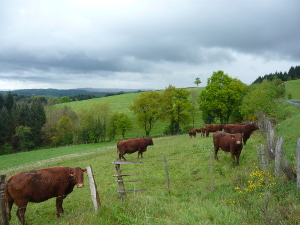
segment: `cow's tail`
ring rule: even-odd
[[[10,194],[8,189],[9,185],[11,185],[10,183],[13,178],[14,177],[11,177],[6,181],[4,190],[5,198],[6,211],[8,220],[12,219],[11,218],[11,212],[12,206],[14,202],[14,200]]]

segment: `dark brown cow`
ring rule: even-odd
[[[224,127],[224,124],[218,124],[214,125],[206,125],[206,137],[208,137],[210,132],[222,131]]]
[[[230,152],[231,153],[232,161],[232,165],[234,168],[235,164],[235,157],[236,159],[236,164],[238,167],[239,163],[239,158],[243,147],[242,140],[243,134],[239,133],[231,134],[220,131],[217,131],[217,132],[213,134],[213,138],[215,154],[215,159],[219,161],[217,154],[219,149],[220,149],[226,152]]]
[[[60,213],[65,212],[62,206],[63,200],[66,196],[72,192],[75,185],[79,188],[84,186],[83,179],[84,181],[83,173],[86,173],[86,169],[82,169],[78,167],[74,168],[59,166],[55,167],[40,169],[27,172],[22,172],[15,174],[8,178],[5,184],[5,189],[4,191],[6,199],[6,207],[8,214],[8,219],[11,220],[11,211],[13,203],[17,204],[18,209],[16,213],[17,216],[23,225],[27,225],[25,218],[26,209],[28,202],[33,202],[37,203],[45,201],[53,197],[56,197],[56,216],[60,218]]]
[[[192,138],[193,135],[195,139],[197,131],[196,129],[190,129],[188,133],[191,138]]]
[[[259,128],[256,123],[252,123],[250,124],[243,124],[245,125],[237,124],[226,124],[224,127],[224,131],[228,133],[234,134],[235,133],[243,133],[243,141],[245,146],[247,141],[250,137],[250,136],[254,131],[259,129]]]
[[[123,158],[126,162],[126,160],[124,156],[126,153],[130,154],[135,152],[138,151],[138,159],[141,154],[141,158],[143,158],[143,151],[144,153],[147,149],[147,146],[150,145],[154,145],[152,138],[134,138],[136,139],[131,139],[119,141],[117,144],[119,159]]]

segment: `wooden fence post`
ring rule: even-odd
[[[97,211],[99,206],[101,206],[101,204],[99,194],[97,188],[96,181],[95,183],[94,177],[91,166],[87,166],[89,167],[86,167],[89,180],[90,184],[91,195],[94,206],[94,210]]]
[[[131,192],[136,192],[145,191],[148,189],[130,190],[125,190],[124,182],[129,182],[144,181],[140,179],[138,180],[123,180],[123,176],[139,175],[137,174],[122,174],[120,166],[122,164],[134,164],[143,163],[141,162],[131,162],[123,161],[123,162],[118,158],[115,160],[117,161],[111,162],[116,165],[115,166],[117,175],[112,175],[115,177],[117,177],[116,183],[117,181],[119,186],[119,191],[118,191],[121,195],[122,198],[124,198],[126,197],[126,193]]]
[[[119,191],[121,195],[122,198],[125,198],[126,196],[125,187],[123,181],[123,179],[121,171],[120,165],[121,164],[117,163],[115,165],[117,176],[118,183],[119,187]],[[119,160],[117,157],[116,162],[120,162],[120,158]]]
[[[209,149],[210,161],[210,166],[211,180],[211,190],[214,191],[214,175],[213,164],[212,157],[212,153],[211,149]]]
[[[283,141],[283,137],[279,137],[276,144],[275,153],[275,175],[277,175],[280,173],[280,169],[281,153],[281,148]]]
[[[267,164],[265,154],[265,149],[263,144],[261,144],[261,159],[262,167],[263,171],[266,171],[266,166]]]
[[[169,173],[167,163],[166,157],[167,156],[163,155],[164,166],[166,174],[166,187],[169,192],[170,190],[170,186]]]
[[[7,225],[9,224],[8,220],[7,215],[5,204],[5,197],[4,193],[5,179],[6,175],[0,175],[0,224],[3,225]]]
[[[300,188],[300,138],[298,138],[297,143],[297,188]]]

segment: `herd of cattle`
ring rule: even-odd
[[[18,209],[15,213],[23,225],[27,225],[25,218],[26,209],[28,202],[35,202],[37,203],[45,201],[56,196],[56,216],[59,218],[64,211],[62,206],[64,198],[73,191],[75,185],[79,188],[84,187],[83,178],[83,174],[86,173],[86,169],[59,166],[55,167],[40,169],[27,172],[21,172],[13,175],[6,180],[4,191],[5,195],[7,215],[9,220],[11,219],[11,211],[13,203],[17,204]],[[215,155],[215,159],[218,160],[217,154],[219,149],[231,153],[233,168],[235,165],[235,160],[237,165],[239,165],[239,158],[243,147],[246,143],[252,133],[259,128],[254,122],[250,124],[228,124],[208,125],[204,126],[200,129],[192,129],[188,132],[190,137],[196,137],[196,133],[201,133],[201,136],[209,137],[209,133],[214,132],[213,139]],[[117,143],[118,158],[126,160],[124,156],[126,153],[130,154],[138,151],[138,157],[143,158],[143,154],[149,145],[153,145],[153,141],[152,138],[137,138],[133,139],[123,140]]]
[[[201,136],[209,137],[209,133],[214,132],[213,137],[214,150],[215,154],[215,159],[218,160],[217,154],[220,149],[226,152],[230,152],[232,160],[232,166],[234,167],[236,161],[236,165],[239,165],[239,159],[241,152],[243,148],[243,142],[245,146],[247,141],[251,135],[254,131],[259,129],[258,125],[254,123],[249,124],[239,123],[234,124],[226,124],[208,125],[204,126],[199,129],[191,129],[188,133],[191,138],[196,137],[196,133],[201,133]]]

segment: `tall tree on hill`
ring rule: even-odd
[[[131,105],[130,105],[129,109],[134,112],[134,113],[137,117],[138,124],[144,129],[146,136],[149,136],[152,129],[157,121],[161,116],[161,98],[159,93],[155,91],[150,91],[152,92],[145,92],[141,93],[140,97],[134,100],[133,104]]]
[[[217,117],[221,123],[228,123],[230,117],[239,106],[245,89],[247,86],[238,79],[234,79],[230,77],[222,71],[220,70],[216,72],[213,72],[212,76],[208,80],[206,89],[201,92],[199,97],[199,101],[200,109],[203,113],[203,119],[205,123],[213,123]]]

